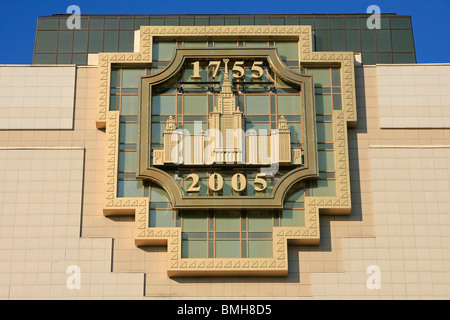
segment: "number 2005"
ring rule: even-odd
[[[223,189],[224,181],[222,175],[218,173],[212,173],[208,178],[208,186],[211,191],[215,192],[219,192]],[[247,179],[242,173],[237,173],[232,176],[231,183],[232,189],[236,192],[241,192],[245,190],[247,186]],[[265,174],[260,174],[256,175],[254,182],[255,191],[260,192],[265,191],[267,187],[267,182],[265,179]],[[198,183],[199,182],[199,178],[198,174],[189,174],[186,179],[191,179],[192,183],[186,191],[189,193],[195,193],[199,192],[201,187]]]

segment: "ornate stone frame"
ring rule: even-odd
[[[105,130],[106,136],[104,186],[104,215],[135,215],[135,242],[136,246],[153,245],[167,245],[167,260],[168,276],[225,275],[287,275],[288,269],[287,243],[304,244],[318,244],[320,240],[319,210],[321,214],[350,214],[351,208],[350,183],[347,132],[347,127],[356,125],[356,107],[354,61],[354,52],[313,52],[311,26],[210,26],[206,27],[194,26],[143,26],[140,30],[140,45],[139,52],[127,53],[99,53],[98,66],[98,94],[96,123],[98,128]],[[181,258],[181,228],[148,228],[149,202],[147,198],[117,198],[117,172],[119,140],[119,111],[109,111],[110,74],[112,65],[152,65],[152,46],[154,37],[195,39],[200,38],[242,39],[249,38],[296,39],[298,43],[300,64],[304,66],[336,66],[341,68],[342,98],[342,110],[334,110],[333,119],[333,132],[335,151],[336,197],[305,197],[305,226],[300,228],[290,227],[274,227],[273,250],[273,258],[211,259],[189,259]]]

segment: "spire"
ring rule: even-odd
[[[224,81],[223,81],[221,94],[230,94],[232,93],[230,79],[229,80],[228,65],[229,59],[224,59],[225,66],[224,77]]]

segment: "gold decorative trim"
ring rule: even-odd
[[[168,258],[168,276],[220,275],[287,275],[288,270],[287,249],[288,243],[305,244],[319,244],[320,238],[319,213],[342,214],[349,214],[351,210],[350,183],[347,132],[347,127],[354,127],[357,121],[355,88],[354,57],[353,52],[314,52],[312,46],[312,32],[310,26],[212,26],[208,27],[158,26],[143,26],[140,30],[140,51],[132,53],[99,53],[97,94],[98,92],[96,124],[97,128],[106,129],[104,200],[104,215],[135,215],[135,242],[137,246],[167,244]],[[147,198],[117,198],[117,172],[119,140],[119,112],[109,110],[109,100],[111,65],[129,64],[150,66],[152,62],[152,47],[154,37],[161,38],[182,38],[191,39],[220,37],[225,39],[252,37],[269,37],[275,39],[298,39],[299,57],[301,65],[322,66],[339,66],[341,70],[342,96],[342,111],[334,111],[333,122],[335,153],[336,185],[336,197],[305,197],[305,218],[306,226],[301,228],[281,227],[274,227],[273,250],[273,259],[181,259],[181,228],[148,228],[149,202]]]

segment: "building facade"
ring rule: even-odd
[[[412,298],[447,299],[449,295],[450,248],[447,241],[450,236],[449,174],[450,65],[416,64],[411,17],[383,13],[379,30],[367,25],[368,15],[255,15],[81,16],[79,27],[71,30],[67,14],[38,18],[33,65],[0,65],[0,206],[0,297],[4,299],[58,299],[62,298],[207,299],[395,299]]]

